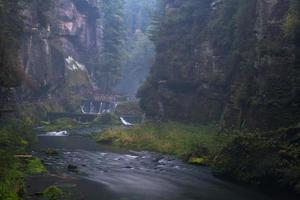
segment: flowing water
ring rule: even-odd
[[[28,184],[32,186],[28,190],[33,194],[47,185],[52,184],[60,185],[70,188],[71,199],[104,200],[265,200],[278,199],[273,197],[269,197],[256,190],[226,182],[213,177],[208,169],[186,164],[171,156],[148,152],[139,152],[116,149],[112,147],[98,144],[88,137],[78,136],[55,137],[45,136],[39,138],[39,143],[34,151],[44,160],[44,164],[50,172],[50,175],[42,176],[34,176],[29,179]],[[58,156],[48,156],[39,152],[48,148],[54,149],[58,152]],[[70,163],[78,167],[78,173],[68,171],[67,167]]]

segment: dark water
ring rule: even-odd
[[[46,148],[51,148],[55,149],[59,152],[59,156],[47,156],[40,154],[52,175],[33,177],[29,180],[29,184],[38,185],[31,187],[32,191],[40,189],[45,185],[54,184],[68,186],[72,195],[71,199],[104,200],[260,200],[283,199],[291,199],[287,197],[270,197],[258,191],[226,182],[213,177],[208,169],[194,166],[186,164],[170,156],[147,152],[142,152],[124,151],[110,147],[97,144],[89,138],[80,136],[72,136],[68,137],[39,137],[39,144],[36,148],[37,152]],[[68,163],[79,167],[79,173],[68,172],[67,167]]]

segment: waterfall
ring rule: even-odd
[[[94,114],[101,115],[99,114],[114,112],[118,105],[119,104],[111,102],[95,101],[85,101],[80,107],[82,114]]]
[[[90,103],[90,109],[89,113],[91,114],[95,113],[95,108],[92,101]]]
[[[81,111],[83,114],[87,114],[84,110],[85,105],[84,103],[81,107],[80,105]]]
[[[102,112],[102,108],[103,102],[101,102],[99,107],[99,111],[98,114],[101,114]]]
[[[123,125],[128,126],[133,126],[133,124],[128,122],[122,117],[120,117],[120,119]]]
[[[49,55],[50,53],[48,40],[47,39],[43,39],[43,40],[45,47],[46,54]]]

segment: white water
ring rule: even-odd
[[[55,131],[51,132],[48,132],[45,134],[39,136],[52,136],[56,137],[69,136],[69,133],[66,131],[60,131],[56,132]]]
[[[122,117],[120,117],[120,119],[123,125],[128,126],[133,126],[133,124],[128,122]]]
[[[69,57],[65,59],[67,64],[67,68],[72,71],[76,71],[79,70],[83,71],[87,71],[86,67],[84,67],[86,66],[76,61],[73,57],[69,56],[67,56]]]

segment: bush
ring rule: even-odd
[[[99,117],[95,119],[93,123],[95,124],[108,125],[115,125],[120,124],[119,118],[116,114],[112,113],[105,113]]]
[[[299,143],[300,135],[300,128],[291,128],[289,129],[281,129],[281,130],[268,133],[258,134],[251,134],[237,137],[230,143],[215,157],[213,170],[215,175],[230,179],[234,179],[242,182],[258,184],[269,187],[274,186],[278,186],[288,187],[297,191],[300,181],[300,147]]]

